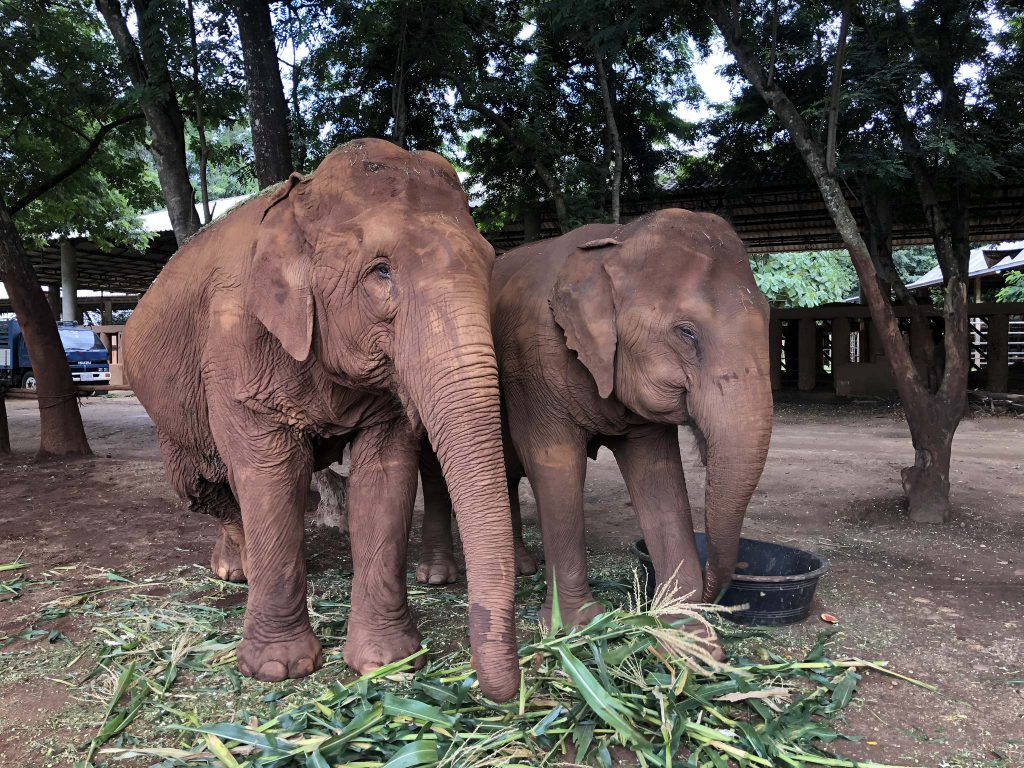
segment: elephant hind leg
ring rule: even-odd
[[[239,505],[227,483],[212,483],[202,480],[197,483],[196,495],[189,497],[190,510],[211,515],[219,520],[218,533],[211,557],[210,567],[216,577],[228,582],[241,583],[246,582],[246,554],[245,539]]]
[[[454,556],[452,537],[452,504],[440,465],[428,442],[424,439],[421,450],[419,467],[422,481],[424,504],[424,515],[421,530],[420,558],[416,571],[416,579],[421,583],[435,586],[453,583],[457,580],[459,572]]]
[[[246,555],[244,535],[240,516],[237,520],[221,522],[211,558],[211,569],[218,579],[235,583],[244,583],[246,579]]]
[[[527,547],[523,539],[523,534],[519,493],[519,486],[522,478],[509,476],[508,481],[508,490],[512,520],[513,534],[516,562],[516,576],[527,576],[534,575],[538,569],[537,560]]]

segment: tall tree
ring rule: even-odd
[[[169,66],[166,4],[158,0],[133,0],[138,40],[132,35],[126,15],[119,0],[96,0],[96,5],[103,17],[117,46],[123,68],[137,93],[139,104],[148,124],[150,135],[148,147],[155,163],[174,234],[179,245],[199,229],[200,221],[195,205],[195,194],[189,174],[186,157],[185,124]]]
[[[271,17],[269,0],[237,0],[235,8],[243,54],[245,77],[249,100],[249,113],[257,176],[260,187],[264,188],[287,178],[293,168],[288,120],[289,112],[280,73],[275,35]]]
[[[40,417],[39,456],[88,455],[90,451],[77,404],[76,391],[53,317],[23,244],[23,239],[33,243],[88,231],[101,244],[139,245],[132,203],[143,206],[152,200],[140,178],[146,169],[133,148],[141,135],[141,116],[119,98],[120,81],[115,66],[115,55],[86,0],[52,4],[34,0],[0,3],[0,50],[6,65],[0,73],[0,275],[25,336],[38,386]]]
[[[971,240],[967,226],[969,198],[1000,177],[1001,150],[988,140],[994,125],[986,125],[988,96],[983,87],[957,80],[964,67],[986,67],[989,3],[943,1],[915,4],[909,13],[893,0],[857,3],[847,21],[829,4],[806,4],[783,9],[709,0],[704,5],[724,38],[741,74],[768,108],[777,130],[783,129],[818,188],[851,257],[905,409],[915,450],[915,464],[902,472],[913,520],[938,522],[949,518],[949,472],[952,438],[965,407],[968,362],[966,273]],[[917,198],[919,215],[928,226],[944,277],[944,364],[941,376],[932,381],[916,367],[893,310],[893,296],[909,301],[893,267],[890,229],[893,201]],[[845,185],[858,187],[869,215],[862,231],[844,196]],[[843,79],[838,100],[820,97],[841,70]],[[849,24],[851,36],[845,50],[832,30]],[[747,167],[760,148],[749,144],[747,157],[734,156]],[[770,127],[763,129],[770,143],[778,148]],[[845,131],[843,138],[830,139],[837,126]],[[910,215],[903,204],[899,214]]]

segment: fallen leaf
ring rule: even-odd
[[[716,701],[720,701],[732,703],[752,699],[767,699],[772,698],[787,697],[790,693],[789,688],[779,687],[747,692],[737,691],[714,698]]]

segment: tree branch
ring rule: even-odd
[[[10,206],[9,212],[13,216],[40,197],[73,175],[87,164],[99,149],[106,138],[112,131],[126,124],[142,119],[143,114],[133,114],[121,118],[103,126],[99,129],[86,148],[76,159],[63,169],[49,178],[33,187],[24,195]]]
[[[468,95],[462,83],[454,82],[455,87],[463,104],[468,108],[491,120],[502,134],[523,154],[530,163],[553,198],[556,209],[556,215],[561,233],[569,232],[568,217],[563,195],[560,186],[552,173],[530,148],[516,133],[508,122],[496,111],[482,102],[477,101]]]
[[[834,175],[837,163],[836,150],[836,138],[842,77],[851,7],[851,0],[844,0],[841,18],[837,49],[833,68],[830,103],[827,132],[826,159],[826,166],[830,175]]]

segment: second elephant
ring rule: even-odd
[[[717,216],[667,208],[625,225],[588,225],[560,237],[516,248],[497,259],[492,278],[491,309],[505,418],[506,458],[514,516],[517,510],[515,492],[522,476],[528,476],[537,499],[549,589],[540,617],[549,621],[555,582],[564,624],[583,623],[600,610],[588,587],[583,514],[583,491],[587,457],[607,445],[618,462],[658,575],[676,574],[675,594],[713,600],[727,587],[735,566],[741,527],[749,500],[763,470],[772,428],[772,402],[768,356],[768,304],[756,285],[743,244],[730,226]],[[454,579],[449,515],[441,476],[428,470],[424,472],[425,514],[419,580],[433,584]],[[707,469],[705,518],[709,561],[704,575],[698,559],[677,434],[678,424],[692,428]],[[529,572],[531,565],[515,521],[519,572]]]

